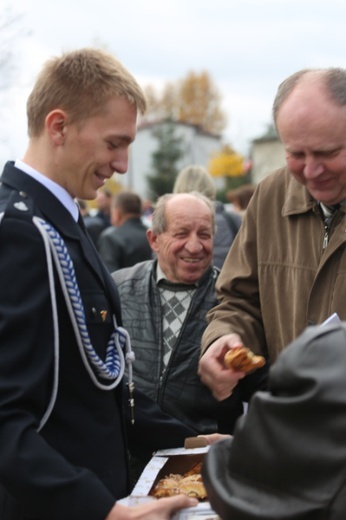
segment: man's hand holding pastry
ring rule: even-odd
[[[210,346],[200,359],[198,373],[203,383],[210,388],[214,396],[217,400],[221,401],[229,397],[240,379],[246,376],[245,372],[235,371],[225,365],[224,360],[225,354],[231,349],[235,347],[242,347],[244,346],[238,334],[229,334],[219,338],[213,343]]]

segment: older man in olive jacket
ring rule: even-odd
[[[346,69],[317,70],[302,70],[292,75],[280,85],[273,107],[274,119],[286,153],[287,168],[283,168],[265,178],[258,186],[249,204],[243,224],[226,261],[217,283],[217,289],[220,302],[209,314],[209,324],[203,338],[203,355],[200,362],[199,371],[203,382],[210,387],[219,399],[227,398],[238,383],[234,373],[224,370],[222,359],[226,350],[242,343],[256,352],[268,354],[271,361],[309,325],[320,324],[335,312],[341,319],[346,320],[346,235],[345,231],[346,193]]]

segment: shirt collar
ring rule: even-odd
[[[75,221],[77,221],[79,216],[79,210],[77,205],[75,201],[66,190],[59,185],[21,160],[15,160],[15,166],[22,171],[33,178],[48,189],[61,203],[71,214]]]
[[[160,281],[163,280],[167,281],[172,284],[175,282],[170,282],[164,273],[159,264],[159,262],[157,262],[156,273],[156,282],[158,285]],[[198,287],[198,283],[193,283],[195,284],[190,284],[191,287]],[[182,285],[182,284],[178,284],[177,282],[177,285]],[[188,284],[183,284],[185,285],[187,285]]]
[[[320,206],[325,217],[331,217],[337,209],[339,209],[340,206],[346,206],[346,201],[344,200],[337,204],[332,206],[328,206],[321,202],[320,201]]]

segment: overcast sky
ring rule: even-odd
[[[17,25],[18,33],[13,49],[17,69],[13,77],[15,86],[5,96],[1,92],[0,161],[17,158],[24,152],[26,145],[26,127],[25,104],[28,93],[37,73],[46,59],[63,51],[91,45],[104,46],[118,57],[142,85],[151,84],[158,88],[168,81],[175,81],[184,77],[191,71],[199,73],[205,70],[210,74],[222,97],[222,107],[229,119],[223,139],[241,153],[246,154],[251,140],[263,134],[271,120],[271,106],[278,84],[286,77],[300,68],[337,66],[346,67],[346,0],[103,0],[61,0],[54,2],[47,0],[15,0],[0,0],[0,6],[11,5],[12,12],[22,15]]]

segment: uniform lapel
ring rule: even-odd
[[[85,261],[95,273],[101,282],[105,284],[101,263],[96,250],[87,235],[73,218],[71,214],[57,198],[45,187],[37,181],[17,168],[11,163],[7,163],[1,177],[1,181],[20,192],[26,194],[34,200],[34,212],[52,225],[62,238],[67,246],[72,241],[78,241],[81,246],[81,250]]]
[[[83,244],[83,249],[88,252],[89,255],[98,260],[97,261],[98,272],[99,270],[101,272],[103,281],[105,288],[114,308],[119,310],[120,306],[120,301],[117,289],[113,279],[98,253],[94,244],[91,238],[86,229],[83,218],[80,213],[78,221],[78,224],[81,231],[81,241]],[[119,315],[118,320],[119,322],[120,317]]]

